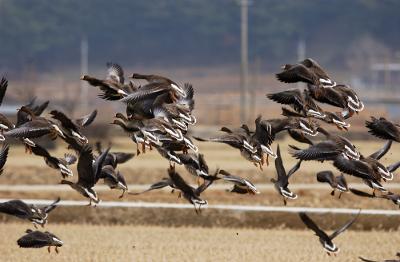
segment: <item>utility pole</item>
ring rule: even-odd
[[[306,45],[304,39],[300,38],[297,45],[297,61],[303,61],[306,57]],[[300,82],[297,83],[297,88],[299,88],[300,89],[304,87],[304,84]]]
[[[81,52],[81,75],[85,75],[88,74],[88,42],[87,38],[84,34],[81,39],[81,44],[80,48]],[[88,86],[86,81],[82,81],[79,83],[81,83],[80,87],[81,87],[80,93],[81,107],[80,107],[82,111],[86,112],[88,109]]]
[[[247,120],[247,101],[248,79],[248,4],[248,0],[240,0],[241,10],[241,63],[240,86],[240,119],[241,123],[245,123]]]

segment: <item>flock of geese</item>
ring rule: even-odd
[[[196,213],[200,213],[203,206],[208,204],[200,195],[217,180],[224,180],[234,186],[228,191],[239,194],[259,194],[256,186],[247,179],[236,176],[223,169],[210,170],[203,155],[193,141],[206,141],[226,144],[238,150],[243,158],[261,169],[273,157],[277,176],[271,180],[286,206],[288,200],[294,200],[299,196],[289,189],[289,178],[300,169],[302,161],[329,161],[341,174],[337,176],[328,170],[317,173],[317,181],[330,184],[333,196],[337,190],[341,194],[349,191],[360,197],[388,199],[400,207],[400,195],[386,190],[384,183],[393,179],[393,173],[400,165],[400,161],[389,166],[379,161],[390,149],[393,141],[400,142],[399,126],[382,117],[373,117],[365,123],[371,134],[386,141],[382,148],[368,156],[364,156],[350,140],[339,134],[329,132],[320,125],[324,122],[341,130],[348,130],[350,126],[347,120],[364,109],[364,104],[349,86],[336,83],[314,59],[306,59],[296,64],[283,66],[282,71],[276,75],[278,80],[285,83],[306,82],[305,90],[291,89],[266,95],[269,99],[283,105],[281,118],[265,119],[261,116],[256,118],[254,128],[244,124],[237,128],[222,127],[219,134],[211,137],[189,137],[188,130],[197,122],[193,112],[195,104],[193,86],[187,83],[182,86],[164,76],[154,75],[132,74],[129,81],[125,80],[122,67],[114,63],[107,63],[107,75],[104,80],[85,75],[80,78],[100,90],[99,97],[106,100],[124,104],[127,112],[116,114],[113,123],[124,130],[136,145],[136,155],[143,154],[148,150],[157,150],[161,156],[169,161],[168,176],[153,184],[144,192],[127,192],[132,196],[163,188],[168,186],[193,205]],[[27,152],[43,158],[48,167],[59,171],[62,177],[61,184],[66,184],[90,201],[88,205],[96,205],[101,201],[93,187],[101,180],[111,188],[121,190],[123,195],[129,189],[122,173],[118,171],[118,165],[133,159],[134,153],[112,152],[110,148],[103,149],[101,143],[96,143],[92,148],[82,130],[93,122],[97,114],[97,110],[78,119],[72,119],[61,111],[53,110],[46,116],[42,115],[49,103],[37,104],[34,99],[18,110],[15,125],[0,113],[0,140],[4,143],[0,153],[0,167],[2,172],[6,162],[11,141],[24,144]],[[49,213],[57,207],[58,199],[48,206],[40,207],[17,200],[0,203],[0,212],[31,221],[35,227],[46,225]],[[358,214],[329,236],[305,213],[299,213],[301,221],[318,236],[323,248],[330,255],[339,253],[339,248],[331,241],[357,221]],[[48,247],[55,246],[56,253],[63,242],[53,233],[29,230],[17,242],[20,247]],[[277,134],[285,131],[296,141],[308,146],[304,149],[290,144],[289,153],[299,161],[287,171],[283,164],[279,144],[275,150],[272,145]],[[53,157],[36,139],[45,137],[63,140],[71,153],[66,153],[64,158]],[[371,193],[348,187],[346,175],[357,177],[372,189]],[[198,187],[190,186],[175,169],[175,165],[183,165],[190,175],[197,179]],[[8,86],[8,82],[4,77],[0,83],[0,106]],[[73,173],[69,166],[77,163],[78,181],[71,181]],[[339,108],[338,112],[332,112],[322,109],[322,103]],[[320,132],[323,137],[319,140],[314,139]],[[136,78],[145,84],[135,85]]]

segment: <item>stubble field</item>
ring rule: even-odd
[[[381,216],[362,216],[353,226],[351,230],[338,237],[334,242],[342,249],[337,257],[328,257],[311,231],[307,230],[295,214],[259,212],[245,212],[206,210],[198,217],[193,210],[170,210],[119,208],[58,207],[51,215],[46,229],[60,237],[65,243],[60,254],[48,254],[45,249],[20,250],[15,242],[32,225],[27,222],[16,223],[17,219],[0,215],[0,243],[1,261],[330,261],[356,261],[358,256],[379,259],[394,258],[398,248],[396,244],[400,238],[397,230],[399,226],[397,217]],[[23,148],[13,146],[10,150],[10,157],[5,170],[0,179],[2,185],[31,184],[54,185],[59,183],[60,179],[58,172],[47,167],[42,159],[24,154]],[[218,167],[225,169],[234,174],[248,178],[256,184],[270,184],[269,179],[275,176],[274,163],[262,171],[241,158],[238,152],[225,145],[198,143],[201,152],[205,155],[211,171]],[[293,190],[300,196],[297,200],[289,202],[288,206],[370,208],[396,210],[395,206],[389,201],[357,198],[347,193],[339,200],[330,196],[330,189],[327,187],[314,190]],[[167,175],[168,162],[153,151],[142,154],[118,168],[125,176],[128,183],[137,185],[152,183]],[[211,204],[231,204],[283,206],[282,200],[274,190],[267,189],[255,196],[245,196],[229,193],[222,190],[212,190],[205,192],[204,197]],[[120,192],[114,191],[102,191],[98,194],[105,201],[130,201],[186,203],[166,190],[147,194],[140,196],[126,196],[123,200],[118,199]],[[53,199],[58,196],[65,200],[84,200],[75,191],[54,191],[32,192],[16,191],[12,192],[0,191],[0,198],[22,198]],[[300,171],[291,178],[290,185],[316,183],[315,173],[324,169],[336,170],[328,163],[307,162],[302,164]],[[318,223],[324,228],[335,229],[349,219],[348,215],[329,215],[316,216]],[[363,154],[368,155],[381,147],[385,143],[376,139],[368,142],[354,141]],[[136,146],[126,138],[119,138],[113,141],[113,151],[136,152]],[[290,169],[296,162],[287,152],[288,139],[276,141],[281,145],[285,168]],[[391,152],[381,161],[387,165],[399,160],[399,146],[394,144]],[[177,170],[191,183],[197,182],[181,166]],[[60,157],[65,152],[65,148],[59,147],[52,153]],[[350,177],[349,184],[362,182]],[[398,183],[400,180],[397,175],[392,183]],[[76,172],[72,180],[77,179]]]
[[[337,238],[335,242],[341,249],[337,257],[330,257],[324,252],[317,239],[310,231],[299,230],[273,229],[264,230],[260,229],[210,228],[183,227],[175,228],[140,226],[97,226],[89,225],[53,224],[48,226],[51,231],[63,240],[65,244],[57,255],[53,249],[51,255],[44,249],[20,250],[15,242],[27,227],[26,225],[16,224],[0,224],[0,249],[2,261],[49,261],[53,262],[60,261],[189,261],[316,261],[357,261],[358,256],[376,259],[393,258],[398,250],[397,244],[400,239],[400,235],[395,232],[369,232],[349,231]]]

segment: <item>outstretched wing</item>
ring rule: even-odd
[[[390,149],[392,144],[392,140],[388,140],[383,147],[369,156],[370,157],[377,160],[381,159]]]
[[[0,152],[0,176],[3,172],[3,170],[7,160],[9,150],[9,146],[8,144],[4,144]]]
[[[91,113],[80,118],[75,120],[76,124],[82,127],[86,127],[90,125],[93,122],[97,115],[97,110],[95,110],[91,112]]]
[[[171,186],[172,182],[170,179],[166,178],[165,178],[160,181],[153,184],[147,189],[141,192],[135,193],[130,192],[127,194],[136,195],[137,195],[150,191],[163,188],[169,186]]]
[[[115,81],[121,84],[124,84],[124,73],[122,67],[118,64],[110,62],[109,62],[106,64],[107,68],[107,79]]]
[[[57,207],[57,205],[60,201],[61,200],[59,196],[53,203],[45,207],[43,208],[45,209],[43,209],[45,213],[49,213]]]
[[[304,212],[300,212],[299,215],[304,224],[310,229],[315,232],[316,235],[321,238],[325,240],[329,240],[329,238],[327,234],[319,228],[311,218],[305,213]]]
[[[340,151],[335,143],[329,140],[327,140],[310,146],[309,148],[305,149],[300,149],[294,146],[289,145],[291,149],[290,151],[291,155],[297,159],[300,159],[305,161],[314,160],[333,160],[340,152]]]
[[[332,233],[332,234],[328,237],[332,240],[340,234],[349,228],[355,221],[358,217],[361,211],[361,208],[359,212],[354,218],[353,218],[350,220],[345,224],[341,227]]]
[[[303,65],[300,64],[292,66],[288,69],[283,71],[283,72],[276,74],[276,78],[280,81],[286,83],[290,83],[303,82],[311,84],[314,84],[314,78],[313,74]]]
[[[5,94],[7,90],[8,84],[8,80],[4,77],[2,77],[0,81],[0,105],[1,105],[4,98]]]
[[[66,116],[63,112],[55,110],[53,110],[49,113],[52,115],[52,118],[57,120],[60,121],[61,125],[65,128],[69,130],[72,130],[76,132],[79,132],[78,127],[74,124],[70,118]]]

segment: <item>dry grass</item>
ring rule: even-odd
[[[101,261],[324,261],[328,260],[343,261],[357,261],[358,256],[362,256],[376,259],[393,258],[397,251],[397,246],[392,244],[400,241],[400,235],[393,232],[363,232],[349,231],[338,237],[334,242],[342,249],[337,258],[328,257],[311,231],[306,230],[296,231],[284,229],[270,230],[241,229],[227,228],[223,229],[215,228],[164,228],[160,227],[124,226],[62,225],[49,225],[48,230],[55,234],[63,240],[65,244],[58,255],[54,253],[50,254],[44,249],[19,249],[16,242],[27,227],[21,224],[0,224],[0,234],[7,237],[0,238],[0,249],[2,261]]]

